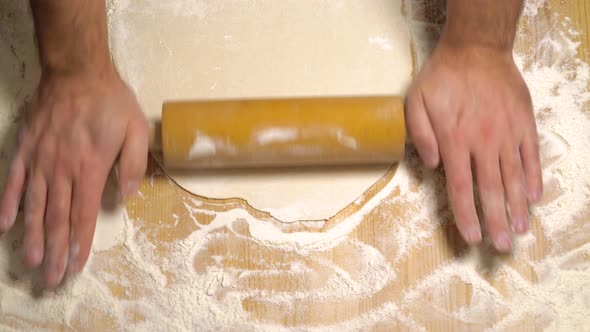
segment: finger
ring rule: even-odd
[[[502,179],[504,190],[507,199],[509,210],[508,208],[512,228],[515,232],[521,234],[527,231],[528,225],[528,209],[526,199],[526,195],[523,170],[518,150],[507,144],[502,150],[500,160]]]
[[[40,265],[43,259],[44,253],[44,230],[43,222],[45,215],[47,195],[47,184],[42,171],[38,168],[33,168],[29,178],[25,196],[24,219],[25,230],[24,231],[24,259],[26,264],[31,267],[36,267]]]
[[[130,196],[135,194],[139,189],[140,183],[146,171],[147,166],[148,148],[148,127],[146,122],[143,118],[130,124],[127,130],[125,141],[121,153],[119,168],[119,183],[121,187],[121,191],[124,196]]]
[[[441,146],[441,151],[447,182],[447,188],[452,209],[458,229],[462,236],[469,245],[476,245],[480,243],[482,239],[481,231],[475,207],[473,192],[473,187],[469,151],[464,145],[455,145],[449,139],[445,139],[445,144]]]
[[[20,154],[17,154],[11,163],[6,181],[6,184],[0,200],[0,233],[8,231],[14,224],[18,212],[18,208],[24,191],[26,179],[26,169],[24,161]]]
[[[91,248],[94,235],[101,198],[107,176],[108,170],[91,170],[87,168],[82,170],[83,176],[76,177],[73,184],[73,189],[71,213],[69,245],[70,251],[69,250],[68,266],[67,270],[68,274],[79,273],[83,268],[88,258]]]
[[[66,269],[68,249],[70,222],[70,212],[72,192],[72,186],[70,178],[62,167],[57,166],[48,189],[47,210],[45,221],[45,233],[46,239],[44,269],[45,282],[48,287],[56,287],[62,281]]]
[[[534,119],[532,119],[530,126],[526,129],[520,148],[520,152],[524,170],[528,200],[533,203],[538,202],[541,198],[543,190],[542,174],[539,151],[538,137]]]
[[[505,200],[501,175],[499,157],[494,153],[487,153],[487,155],[480,155],[475,157],[476,167],[476,175],[480,199],[482,207],[486,228],[492,239],[493,244],[496,249],[501,252],[509,252],[512,248],[512,241],[506,220]]]
[[[428,168],[436,168],[440,161],[439,149],[437,141],[424,104],[421,92],[417,91],[410,94],[407,99],[407,109],[406,116],[407,126],[410,132],[411,138],[421,158]]]

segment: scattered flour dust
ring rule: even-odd
[[[542,233],[532,233],[518,240],[514,264],[487,264],[493,259],[485,249],[472,249],[460,258],[439,264],[416,283],[396,293],[384,302],[372,301],[377,294],[387,293],[399,283],[397,266],[415,250],[428,246],[440,224],[440,211],[436,207],[436,197],[445,192],[439,188],[443,180],[440,173],[417,172],[416,154],[412,152],[392,179],[356,213],[331,226],[307,224],[300,228],[257,219],[241,207],[212,213],[210,204],[195,198],[185,200],[186,215],[174,215],[175,225],[156,223],[155,232],[163,232],[178,225],[179,218],[186,218],[196,228],[186,236],[175,241],[154,243],[151,233],[143,231],[148,221],[125,219],[125,227],[118,236],[124,238],[107,250],[94,252],[86,271],[59,290],[34,299],[27,291],[40,276],[31,274],[13,258],[23,232],[18,230],[2,239],[0,250],[0,325],[3,330],[60,330],[63,324],[78,330],[101,324],[107,329],[160,331],[169,330],[286,330],[279,323],[307,310],[331,313],[352,300],[368,300],[369,308],[356,316],[295,327],[299,330],[365,330],[371,328],[425,330],[428,323],[438,320],[451,321],[466,330],[503,330],[528,321],[535,328],[556,331],[579,331],[590,327],[590,227],[587,223],[590,191],[590,120],[588,111],[590,72],[588,65],[574,58],[577,50],[576,33],[566,26],[547,30],[545,37],[530,52],[514,55],[531,89],[540,132],[546,195],[533,212],[542,228]],[[425,59],[440,26],[415,21],[410,9],[408,17],[419,60]],[[371,245],[352,233],[374,213],[381,213],[389,228]],[[167,4],[181,15],[194,15],[206,20],[207,2],[174,1]],[[443,312],[450,288],[458,285],[470,288],[470,300],[449,312]],[[252,281],[257,280],[292,282],[300,285],[296,292],[281,292]],[[262,254],[245,258],[248,262],[239,261],[235,249],[222,243],[240,243]],[[524,18],[534,20],[545,0],[527,1]],[[543,257],[529,258],[528,250],[544,241],[549,249]],[[247,303],[261,308],[262,314],[254,324]],[[110,14],[130,0],[108,1]],[[328,253],[339,250],[344,252],[345,261],[335,261]],[[534,272],[535,278],[526,277],[520,269],[523,265]],[[387,210],[407,206],[407,213],[393,214]],[[494,283],[483,276],[493,268]],[[269,254],[281,255],[281,261],[269,260]],[[385,41],[374,39],[382,48]],[[354,269],[346,265],[354,261]]]
[[[298,128],[288,127],[270,127],[258,131],[255,136],[255,140],[258,144],[263,146],[271,144],[282,143],[293,141],[298,139],[299,135]]]
[[[370,37],[368,40],[369,43],[377,46],[387,51],[387,50],[391,50],[394,48],[393,47],[390,41],[386,38],[378,36],[374,37]]]
[[[196,130],[195,136],[194,143],[193,143],[189,152],[189,158],[197,158],[215,155],[217,150],[215,142],[208,136],[203,134]]]

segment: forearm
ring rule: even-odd
[[[55,71],[67,73],[76,72],[99,72],[112,69],[112,64],[109,50],[105,0],[30,0],[31,6],[33,12],[40,62],[44,71]]]
[[[518,22],[523,6],[524,0],[448,0],[447,7],[447,21],[442,40],[448,44],[455,46],[476,46],[496,49],[504,51],[511,51],[514,43]]]

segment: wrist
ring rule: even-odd
[[[104,0],[87,0],[82,2],[75,0],[31,0],[31,5],[35,22],[35,27],[40,64],[44,72],[71,73],[85,73],[96,74],[108,72],[114,69],[110,55],[108,39],[108,31],[106,23],[106,9]]]
[[[68,68],[64,70],[60,67],[46,67],[42,68],[41,76],[39,85],[41,88],[48,87],[52,89],[57,88],[64,91],[94,91],[94,93],[99,93],[105,88],[118,84],[121,80],[114,66],[107,66],[109,67],[93,68],[89,70]]]
[[[513,39],[508,38],[497,40],[484,39],[464,34],[457,33],[448,29],[445,29],[438,43],[453,49],[457,49],[486,51],[487,53],[504,54],[512,54],[513,48]]]
[[[499,47],[492,45],[470,42],[462,42],[447,38],[443,36],[439,42],[436,48],[437,53],[447,54],[447,57],[456,61],[467,62],[485,62],[491,65],[505,63],[513,63],[513,52],[512,47]]]
[[[461,48],[480,48],[503,53],[511,53],[515,38],[518,25],[519,17],[523,7],[524,0],[447,0],[447,21],[441,39],[448,45]]]
[[[70,51],[66,51],[62,53],[46,54],[40,57],[41,72],[45,74],[74,76],[78,75],[93,76],[107,76],[117,73],[109,55],[104,55],[92,57],[92,58],[79,55],[75,50]]]

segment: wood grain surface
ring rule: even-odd
[[[388,255],[398,274],[398,279],[371,297],[336,303],[292,303],[289,309],[256,298],[246,299],[242,305],[254,320],[286,326],[324,326],[334,324],[365,313],[388,303],[398,303],[403,293],[439,267],[461,256],[466,248],[451,220],[447,204],[442,198],[441,205],[441,226],[427,241],[426,245],[397,260],[393,249],[383,245],[384,239],[395,232],[396,226],[393,221],[407,213],[412,213],[416,207],[412,206],[386,204],[387,199],[368,216],[350,235],[350,239],[368,244]],[[444,307],[438,308],[438,313],[423,308],[417,304],[400,304],[402,311],[411,316],[429,331],[480,330],[493,325],[509,313],[489,311],[479,322],[467,323],[456,318],[451,314],[461,307],[470,306],[472,286],[459,280],[455,280],[449,284],[447,298],[443,300]],[[517,41],[517,50],[526,51],[544,37],[547,31],[558,27],[565,17],[570,17],[572,29],[582,31],[579,58],[587,61],[589,46],[588,28],[590,4],[586,1],[561,1],[555,0],[540,9],[542,14],[533,21],[522,21],[522,36]],[[210,262],[206,256],[230,256],[235,253],[235,258],[227,260],[221,268],[251,270],[262,268],[256,264],[259,258],[269,261],[277,261],[295,259],[291,253],[259,247],[258,243],[238,240],[231,232],[227,231],[225,240],[212,244],[202,256],[195,259],[195,269],[205,270]],[[137,204],[131,210],[131,215],[142,221],[142,227],[148,227],[153,222],[163,220],[172,213],[179,213],[182,208],[174,209],[178,202],[191,195],[180,190],[157,170],[156,185],[143,187],[142,191],[146,196],[145,201],[162,202],[150,208]],[[518,256],[490,257],[497,264],[508,264],[526,280],[532,283],[537,282],[537,276],[529,262],[541,260],[550,252],[549,244],[540,225],[533,216],[531,230],[538,241]],[[257,275],[242,282],[239,287],[286,292],[319,287],[323,281],[311,278],[295,280],[288,276],[270,276]],[[342,266],[353,267],[356,263],[350,249],[344,244],[320,256]],[[429,8],[416,12],[419,16],[414,19],[437,24],[441,23],[443,2],[434,0]],[[304,225],[290,225],[291,229],[283,227],[285,232],[300,230],[321,232],[329,229],[359,207],[351,207],[331,219],[321,228],[308,228]],[[548,323],[539,317],[530,317],[508,328],[513,331],[540,330]],[[510,297],[506,278],[491,273],[483,276],[499,293]],[[380,322],[374,326],[374,330],[412,330],[399,322],[393,321],[389,323]],[[173,240],[175,236],[189,233],[192,229],[181,229],[177,231],[153,234],[155,242],[160,239]],[[383,180],[368,191],[368,196],[374,195],[385,184]],[[218,200],[208,208],[213,210],[224,209]],[[274,222],[265,215],[246,207],[263,219]],[[246,202],[228,201],[226,207]],[[313,253],[310,257],[298,257],[311,262],[315,258]],[[444,187],[436,190],[444,196]],[[203,223],[207,224],[207,216],[203,215]],[[391,171],[384,181],[392,176]],[[330,276],[324,275],[324,280]]]
[[[426,292],[420,295],[424,301],[412,303],[402,301],[403,295],[435,270],[463,255],[467,248],[454,227],[446,198],[445,189],[442,184],[434,190],[439,194],[440,227],[428,238],[423,240],[425,244],[401,257],[396,256],[396,244],[391,241],[400,221],[407,215],[415,214],[421,207],[399,201],[393,204],[389,198],[400,196],[399,190],[395,190],[376,208],[365,216],[346,241],[327,252],[312,253],[308,257],[279,249],[265,247],[255,241],[248,240],[249,230],[238,223],[233,225],[233,229],[218,229],[220,241],[211,241],[194,260],[194,268],[198,273],[214,265],[222,269],[246,271],[264,269],[266,264],[292,260],[301,262],[316,270],[317,274],[301,277],[285,274],[254,274],[249,278],[241,278],[236,284],[237,289],[256,289],[271,292],[291,292],[299,290],[313,290],[323,286],[332,271],[325,271],[313,264],[319,259],[330,261],[352,274],[361,259],[355,252],[353,243],[364,243],[380,251],[397,273],[397,278],[372,295],[334,303],[315,302],[308,300],[294,301],[288,309],[258,297],[246,298],[241,305],[254,321],[291,327],[306,326],[322,327],[342,322],[392,303],[401,311],[429,331],[484,330],[506,317],[510,313],[500,310],[489,310],[474,320],[466,322],[453,314],[460,308],[469,307],[472,303],[472,285],[458,279],[449,281],[445,298],[437,299],[438,308],[429,307],[429,298],[437,295]],[[187,217],[186,206],[196,197],[180,188],[168,178],[152,158],[147,177],[141,188],[142,195],[127,202],[128,214],[138,231],[145,235],[145,240],[154,244],[158,256],[165,257],[172,254],[165,244],[183,239],[193,232],[211,223],[216,213],[241,206],[258,218],[274,224],[286,233],[299,231],[322,232],[330,229],[360,208],[363,204],[350,206],[319,227],[305,223],[284,225],[271,218],[268,214],[254,210],[243,200],[210,200],[198,197],[200,210],[212,212],[195,215],[197,223]],[[542,14],[533,21],[524,20],[521,24],[526,37],[521,36],[517,42],[517,49],[526,51],[544,37],[546,31],[562,25],[565,18],[569,16],[571,28],[581,32],[579,58],[588,63],[590,47],[590,3],[586,0],[552,0],[540,10]],[[481,275],[500,295],[510,297],[510,286],[505,276],[493,274],[493,264],[507,264],[525,280],[532,284],[536,283],[538,277],[529,262],[543,259],[552,249],[538,221],[533,216],[531,230],[536,239],[535,243],[516,256],[497,256],[490,254],[490,271]],[[80,311],[93,319],[83,321],[75,319],[71,327],[65,327],[52,323],[37,325],[52,330],[97,330],[113,330],[118,328],[113,318],[96,308],[84,307]],[[441,1],[433,0],[429,7],[417,12],[413,19],[438,25],[443,23],[441,11],[445,4]],[[111,268],[125,248],[120,246],[97,255],[89,269]],[[507,327],[512,331],[541,330],[548,322],[542,317],[529,317]],[[113,283],[107,285],[114,296],[123,300],[137,296],[145,290]],[[401,320],[392,319],[388,322],[379,322],[369,328],[376,331],[413,330]],[[395,172],[394,166],[387,175],[370,189],[365,196],[369,199],[385,186]],[[410,150],[407,157],[418,175],[426,171],[415,163],[416,155]],[[133,266],[127,266],[122,263],[118,267],[128,275],[138,275]],[[0,317],[0,322],[16,327],[24,325],[7,321]],[[146,319],[139,313],[131,313],[137,320]],[[214,256],[226,258],[220,262],[212,260]],[[171,218],[173,214],[181,217],[176,222]],[[411,185],[417,187],[425,184],[419,181]]]

